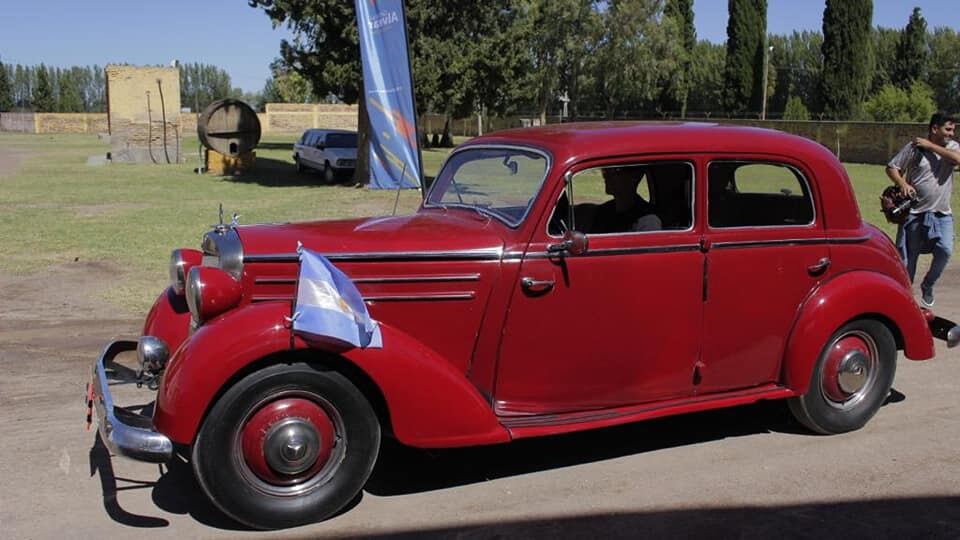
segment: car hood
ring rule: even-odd
[[[307,248],[327,256],[349,254],[364,257],[403,257],[409,255],[460,255],[470,258],[499,258],[503,248],[502,225],[478,214],[431,211],[421,212],[414,215],[329,221],[241,226],[237,230],[243,245],[244,260],[295,255],[299,243]]]

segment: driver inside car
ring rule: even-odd
[[[598,207],[590,229],[590,233],[599,234],[662,230],[662,220],[654,213],[652,205],[637,193],[637,189],[644,176],[644,169],[636,167],[609,167],[602,170],[605,192],[613,198]]]

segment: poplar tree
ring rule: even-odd
[[[724,73],[724,103],[726,111],[735,115],[742,115],[750,111],[760,111],[763,89],[763,76],[766,42],[766,19],[767,5],[766,0],[729,0],[728,6],[729,12],[727,31],[727,52]]]
[[[36,86],[33,91],[32,102],[35,111],[43,113],[53,112],[56,106],[54,95],[49,73],[45,65],[41,63],[36,72]]]
[[[871,68],[873,63],[872,44],[872,0],[827,0],[823,18],[823,70],[821,80],[821,94],[824,114],[831,119],[844,120],[856,118],[871,82]]]
[[[13,105],[13,98],[9,75],[7,67],[0,61],[0,111],[8,111],[12,109]]]
[[[914,82],[925,78],[929,56],[929,52],[927,40],[927,25],[919,7],[915,7],[906,26],[900,34],[896,50],[896,58],[894,64],[893,83],[903,89],[909,89]]]

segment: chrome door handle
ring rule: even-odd
[[[521,285],[524,290],[529,293],[542,294],[551,291],[556,283],[552,280],[537,280],[531,277],[523,277],[521,280]]]
[[[807,267],[808,273],[813,276],[816,276],[821,274],[828,268],[831,263],[831,259],[827,257],[823,257],[814,264]]]

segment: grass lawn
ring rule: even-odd
[[[108,263],[121,275],[104,276],[116,282],[103,299],[133,313],[144,313],[167,280],[168,254],[173,247],[198,247],[200,235],[217,221],[217,205],[222,202],[226,216],[237,212],[241,223],[390,215],[397,196],[396,192],[321,185],[319,174],[297,175],[290,154],[296,135],[265,137],[257,151],[257,170],[240,178],[199,175],[194,172],[197,166],[196,139],[184,141],[185,165],[87,165],[88,156],[103,156],[110,148],[93,135],[32,135],[0,133],[0,147],[26,153],[17,173],[0,179],[0,270],[15,274],[42,271],[45,267],[79,261],[100,261]],[[847,164],[865,219],[881,226],[891,235],[894,231],[879,214],[877,196],[888,183],[882,166]],[[400,191],[397,214],[414,212],[421,199],[418,190]],[[448,150],[425,150],[423,155],[426,175],[435,175]]]

